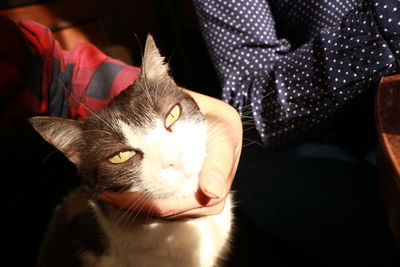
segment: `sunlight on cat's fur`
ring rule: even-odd
[[[29,120],[43,138],[65,154],[77,167],[82,180],[82,185],[71,193],[56,210],[42,245],[38,263],[39,267],[68,266],[106,267],[115,266],[184,266],[203,267],[219,266],[221,257],[228,251],[232,220],[231,201],[229,196],[225,208],[220,214],[184,221],[162,220],[140,212],[144,204],[143,200],[127,204],[132,210],[121,210],[98,200],[97,195],[105,191],[122,192],[140,192],[152,198],[179,198],[191,195],[198,190],[198,179],[206,153],[210,137],[218,131],[218,127],[210,128],[195,101],[178,87],[168,73],[168,68],[155,45],[152,37],[148,35],[140,74],[136,82],[125,90],[100,111],[92,114],[82,121],[45,117],[34,117]]]

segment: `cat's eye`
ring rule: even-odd
[[[168,130],[172,125],[172,124],[176,122],[179,118],[181,114],[181,108],[179,104],[175,104],[169,112],[165,120],[165,126]]]
[[[116,164],[123,163],[125,162],[134,156],[137,153],[134,151],[123,151],[118,153],[112,157],[107,160],[110,162]]]

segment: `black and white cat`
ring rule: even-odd
[[[82,180],[82,186],[71,192],[56,210],[44,239],[38,262],[39,267],[83,266],[92,267],[154,266],[159,267],[178,266],[202,267],[219,265],[218,258],[228,250],[232,220],[231,202],[229,198],[221,214],[183,221],[164,220],[134,211],[121,210],[98,200],[97,195],[105,191],[122,192],[139,192],[153,198],[178,198],[190,195],[198,190],[198,177],[206,154],[207,132],[207,124],[195,101],[178,87],[168,73],[168,68],[155,45],[150,35],[146,43],[140,75],[135,83],[117,96],[103,109],[81,121],[50,117],[34,117],[30,119],[31,124],[43,137],[66,155],[77,167]],[[131,206],[140,207],[140,203],[131,203]]]

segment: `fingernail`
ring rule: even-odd
[[[224,187],[224,178],[219,172],[213,171],[205,177],[204,186],[205,192],[207,196],[213,199],[217,199],[221,197],[223,195]]]

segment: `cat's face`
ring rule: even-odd
[[[207,130],[205,119],[194,100],[187,94],[180,90],[168,75],[167,68],[158,52],[151,37],[147,41],[140,76],[134,84],[112,100],[110,104],[98,112],[89,116],[83,121],[75,121],[57,118],[41,117],[32,118],[31,122],[35,129],[47,140],[68,156],[78,167],[80,175],[85,183],[96,192],[109,191],[132,191],[144,193],[156,198],[173,197],[179,197],[191,194],[198,189],[198,178],[206,152]]]

